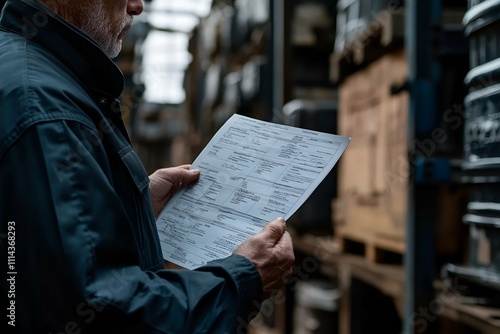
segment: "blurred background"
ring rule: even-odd
[[[127,79],[122,101],[125,122],[136,150],[150,173],[161,167],[191,163],[223,123],[234,113],[273,122],[349,136],[353,139],[336,168],[288,223],[296,253],[295,273],[283,291],[263,303],[260,314],[249,326],[251,333],[325,334],[500,333],[500,81],[500,0],[153,0],[145,2],[145,12],[137,19],[124,41],[122,52],[116,61]]]

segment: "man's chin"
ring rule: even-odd
[[[122,46],[122,41],[120,40],[112,49],[106,52],[109,58],[113,59],[118,57],[119,53],[121,52]]]

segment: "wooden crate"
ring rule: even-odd
[[[402,50],[385,55],[364,69],[348,77],[339,88],[339,134],[352,137],[352,141],[340,161],[338,179],[339,195],[333,205],[333,217],[335,235],[340,239],[340,244],[345,245],[349,240],[364,244],[366,256],[372,260],[377,260],[379,249],[403,254],[405,250],[405,229],[407,205],[409,169],[407,149],[407,138],[409,95],[406,89],[395,94],[391,92],[394,87],[402,86],[406,82],[408,74],[406,53]]]

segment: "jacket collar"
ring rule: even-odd
[[[91,90],[102,95],[103,93],[117,99],[124,88],[124,76],[114,62],[106,55],[95,41],[76,27],[66,21],[46,7],[33,0],[8,0],[0,18],[0,27],[24,36],[47,49],[62,62]]]

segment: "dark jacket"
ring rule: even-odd
[[[170,271],[163,269],[163,260],[149,193],[149,178],[141,162],[131,146],[122,119],[118,99],[123,87],[123,75],[92,39],[33,0],[8,0],[0,20],[0,243],[4,277],[1,282],[3,301],[19,332],[28,333],[237,333],[249,320],[249,314],[260,301],[261,285],[260,277],[254,265],[244,257],[235,255],[216,261],[195,271]]]

